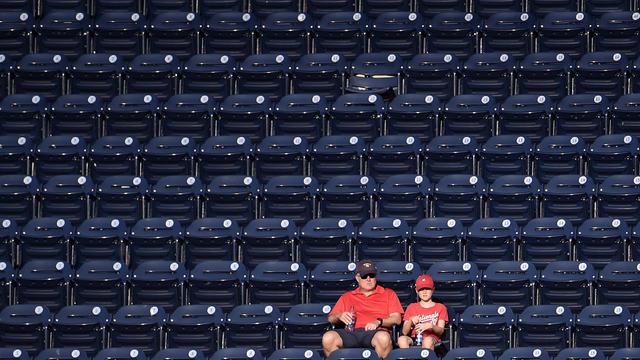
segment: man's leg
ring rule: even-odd
[[[401,348],[409,348],[412,344],[412,339],[408,336],[403,335],[398,338],[398,346]]]
[[[377,331],[371,340],[371,344],[380,358],[385,358],[393,348],[390,334],[386,331]]]
[[[336,331],[328,331],[323,334],[322,341],[323,349],[326,357],[330,357],[329,356],[332,352],[343,347],[343,343],[342,339]]]

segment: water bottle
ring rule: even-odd
[[[356,315],[353,304],[350,309],[350,312],[352,316],[352,320],[351,323],[346,325],[346,329],[350,331],[353,331],[355,327],[356,317]]]
[[[422,332],[416,332],[415,341],[415,345],[417,346],[421,346],[422,344],[423,337]]]

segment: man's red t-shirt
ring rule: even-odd
[[[384,288],[378,284],[371,295],[367,296],[360,292],[360,288],[347,292],[342,295],[334,306],[329,315],[333,315],[342,312],[349,311],[353,304],[356,315],[355,328],[364,328],[367,323],[375,321],[379,318],[387,318],[393,313],[403,313],[403,308],[396,294],[393,290]]]
[[[425,323],[431,321],[433,325],[437,325],[438,320],[443,320],[448,323],[448,313],[446,307],[440,303],[435,303],[434,307],[426,308],[422,307],[419,302],[409,304],[404,315],[404,320],[408,322],[412,316],[419,316],[419,323]],[[434,336],[438,341],[442,340],[430,329],[424,332],[423,331],[423,336]],[[411,337],[415,338],[415,326],[411,333]]]

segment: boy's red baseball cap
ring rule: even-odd
[[[434,282],[430,275],[421,275],[421,276],[417,278],[416,283],[416,287],[415,285],[416,290],[420,290],[426,288],[434,289]]]

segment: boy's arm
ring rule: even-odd
[[[409,336],[411,332],[412,327],[413,327],[412,321],[410,318],[404,320],[402,330],[402,335],[404,335]]]
[[[432,327],[432,331],[439,337],[444,333],[444,328],[445,324],[446,324],[444,320],[440,319],[439,321],[438,319],[437,325],[436,325]]]

